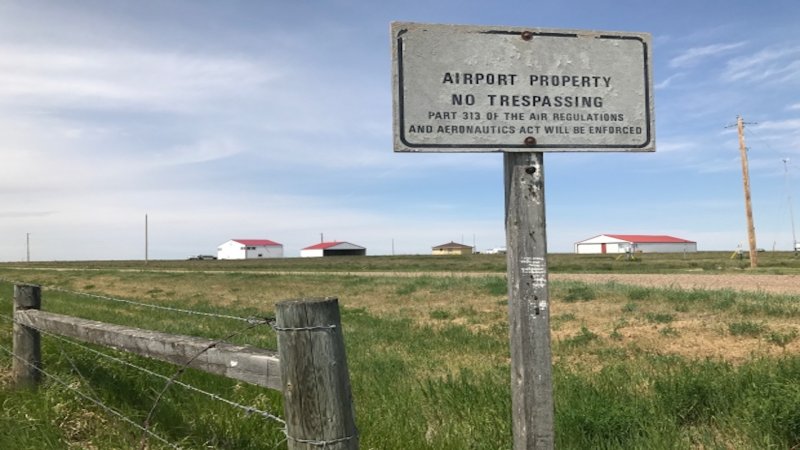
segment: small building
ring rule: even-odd
[[[300,255],[302,257],[315,257],[338,256],[366,256],[366,248],[348,242],[338,241],[334,241],[332,242],[322,242],[305,248],[301,250]]]
[[[634,235],[604,234],[575,243],[575,254],[614,254],[631,252],[656,253],[672,253],[697,252],[697,242],[666,235]]]
[[[230,260],[253,259],[278,258],[283,257],[283,245],[273,241],[265,239],[232,239],[220,245],[217,250],[217,258],[220,260],[226,259]]]
[[[467,255],[473,253],[473,247],[462,244],[456,243],[451,241],[451,242],[444,244],[432,247],[432,255]]]

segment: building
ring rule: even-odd
[[[283,245],[273,241],[264,239],[232,239],[220,245],[217,251],[217,258],[221,260],[226,259],[230,260],[253,259],[278,258],[283,256]]]
[[[697,242],[665,235],[632,235],[604,234],[575,243],[575,254],[614,254],[630,252],[657,253],[672,253],[697,252]]]
[[[468,255],[473,253],[473,247],[462,244],[456,243],[451,241],[451,242],[444,244],[432,247],[432,255]]]
[[[336,256],[366,256],[366,248],[348,242],[336,241],[332,242],[323,242],[305,248],[301,250],[300,255],[302,257],[313,257]]]

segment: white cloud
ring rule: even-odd
[[[716,44],[700,47],[696,47],[690,48],[670,60],[669,65],[673,68],[686,67],[694,65],[701,60],[711,57],[717,56],[743,46],[747,42],[736,42],[738,43],[726,44]]]
[[[214,56],[125,48],[114,50],[97,49],[52,45],[46,46],[5,44],[0,46],[0,97],[7,103],[11,102],[36,108],[65,107],[133,107],[149,109],[187,112],[199,107],[204,102],[245,95],[251,90],[282,76],[281,72],[247,60],[224,56]]]
[[[192,144],[168,148],[164,150],[155,152],[148,165],[159,166],[176,166],[214,161],[224,159],[238,154],[242,152],[241,146],[229,139],[210,139],[212,140],[200,141]]]
[[[684,73],[677,73],[670,76],[664,80],[659,83],[655,84],[654,87],[657,90],[665,89],[665,88],[669,87],[672,83],[674,81],[683,77],[684,77]]]
[[[657,144],[657,152],[662,153],[673,153],[688,152],[697,149],[697,144],[691,141],[688,137],[687,139],[679,141],[662,141]]]
[[[800,52],[800,47],[793,47],[789,46],[778,49],[772,48],[767,48],[751,55],[734,58],[728,61],[723,76],[723,80],[730,81],[765,81],[769,80],[781,82],[797,81],[797,76],[800,76],[800,62],[796,60]]]
[[[760,130],[776,130],[785,131],[800,132],[800,119],[788,119],[784,120],[773,120],[763,121],[753,125],[750,127]]]

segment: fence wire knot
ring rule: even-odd
[[[349,441],[357,437],[353,435],[335,439],[322,441],[318,440],[313,440],[297,438],[293,437],[289,435],[287,430],[283,430],[287,438],[288,439],[298,443],[325,448],[329,445],[337,444],[337,443]]]
[[[305,327],[280,327],[272,323],[272,328],[277,332],[282,332],[305,331],[326,331],[331,330],[336,328],[336,325],[325,325]]]
[[[248,324],[255,325],[274,325],[275,321],[275,317],[257,317],[253,316],[255,317],[248,317],[246,320]]]

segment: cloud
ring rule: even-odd
[[[85,108],[110,108],[131,107],[160,110],[189,112],[208,101],[223,99],[229,96],[244,96],[251,90],[281,77],[283,73],[273,68],[268,68],[249,60],[226,56],[199,55],[143,49],[123,48],[113,50],[51,45],[46,46],[34,45],[0,44],[0,97],[6,102],[36,108],[80,107]]]
[[[684,73],[677,73],[670,76],[664,80],[659,83],[655,84],[654,87],[657,90],[665,89],[665,88],[669,87],[672,83],[674,81],[683,77],[684,77]]]
[[[774,130],[785,131],[800,132],[800,119],[788,119],[784,120],[773,120],[760,122],[750,126],[753,128],[760,130]]]
[[[31,218],[48,216],[56,213],[56,211],[0,211],[0,218],[8,219],[13,218]]]
[[[780,82],[797,81],[797,77],[800,76],[800,61],[796,60],[800,52],[800,47],[792,46],[778,49],[768,48],[761,50],[754,54],[735,58],[728,61],[723,75],[723,81],[775,81]]]
[[[208,162],[229,158],[242,152],[241,146],[237,143],[229,139],[210,139],[212,140],[201,141],[188,145],[184,145],[168,148],[162,151],[157,151],[149,163],[155,166],[176,166]]]
[[[676,141],[662,141],[657,144],[657,152],[662,153],[673,153],[688,152],[697,149],[697,144],[688,138],[686,140]]]
[[[679,55],[671,59],[669,63],[670,67],[674,68],[687,67],[694,65],[701,60],[711,57],[717,56],[743,46],[747,43],[745,42],[736,42],[738,43],[724,44],[716,44],[700,47],[694,47],[688,49]]]

